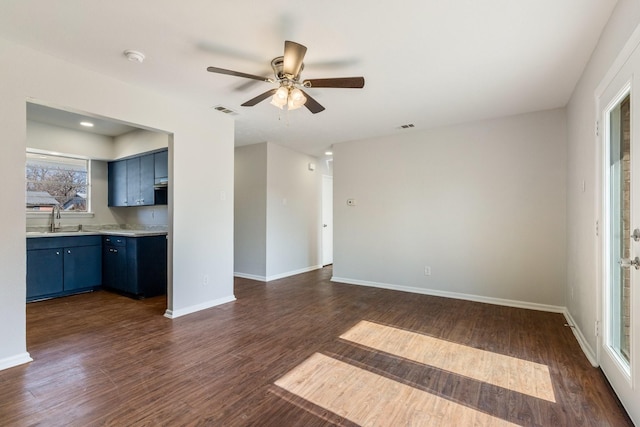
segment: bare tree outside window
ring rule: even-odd
[[[27,152],[26,171],[26,210],[31,211],[50,211],[55,205],[66,211],[86,212],[88,208],[89,187],[88,176],[88,160],[45,154]]]

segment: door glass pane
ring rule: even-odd
[[[631,202],[630,123],[630,99],[628,94],[624,99],[611,110],[609,115],[610,143],[610,207],[611,211],[610,250],[611,275],[609,289],[609,319],[608,344],[628,365],[630,358],[630,292],[631,268],[622,268],[619,263],[621,259],[632,259],[631,246]]]

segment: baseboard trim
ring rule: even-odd
[[[321,265],[315,265],[300,269],[278,274],[269,276],[261,276],[250,274],[243,273],[239,272],[234,272],[234,277],[242,278],[259,281],[267,282],[284,278],[312,271],[323,268]]]
[[[476,295],[429,289],[395,285],[391,284],[358,280],[333,276],[330,281],[341,283],[380,288],[420,294],[478,302],[504,306],[556,313],[564,313],[566,307],[521,301],[487,297]]]
[[[582,350],[585,355],[593,367],[598,367],[599,365],[596,354],[591,347],[587,341],[581,330],[577,325],[570,312],[565,308],[563,314]]]
[[[242,278],[247,279],[264,282],[268,281],[267,280],[265,276],[260,276],[251,274],[247,274],[238,272],[234,272],[234,277]]]
[[[230,295],[232,296],[225,297],[195,305],[184,308],[178,310],[174,310],[166,309],[164,316],[170,319],[174,319],[180,317],[213,307],[230,302],[236,301],[235,295]]]
[[[291,271],[270,276],[269,275],[266,279],[267,282],[284,278],[304,273],[320,269],[323,267],[320,265],[313,265],[315,266],[311,266],[296,270]]]
[[[33,361],[28,352],[25,352],[20,354],[2,359],[0,359],[0,370],[2,370],[10,368]]]

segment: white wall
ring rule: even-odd
[[[334,145],[334,280],[420,292],[558,310],[563,306],[566,275],[565,234],[566,123],[564,110],[560,109],[425,131],[409,131],[388,137],[344,143]],[[347,206],[346,200],[356,199],[356,206]],[[431,276],[424,275],[425,266],[431,267]]]
[[[234,241],[234,272],[244,277],[252,277],[262,281],[266,276],[266,246],[267,224],[266,212],[267,204],[267,143],[236,147],[235,152]]]
[[[594,330],[594,323],[598,319],[597,294],[597,238],[595,234],[596,221],[598,217],[596,210],[598,191],[596,187],[598,172],[596,161],[596,146],[595,133],[596,111],[594,92],[609,69],[627,40],[634,30],[640,23],[640,2],[633,0],[619,0],[617,5],[567,106],[568,136],[567,247],[567,255],[568,271],[566,293],[567,308],[581,334],[586,341],[586,350],[594,360],[597,341]],[[584,181],[585,191],[581,190]]]
[[[27,122],[27,147],[55,152],[60,154],[75,155],[80,155],[91,159],[110,160],[114,159],[114,139],[109,136],[100,135],[61,127],[29,120]]]
[[[118,159],[148,152],[160,150],[168,147],[168,135],[160,132],[155,132],[139,129],[113,138],[113,159]]]
[[[318,160],[314,157],[305,155],[273,143],[268,143],[267,192],[267,257],[266,272],[267,280],[270,280],[321,267],[320,235],[321,231],[321,172],[317,169],[313,171],[309,171],[309,163],[317,164]]]
[[[320,213],[321,193],[321,174],[318,159],[272,143],[264,143],[236,148],[235,261],[235,272],[237,276],[266,281],[273,280],[321,267],[320,250],[321,217]],[[308,170],[311,162],[317,167],[314,171]]]
[[[0,146],[0,172],[3,183],[20,183],[24,181],[26,137],[26,101],[33,99],[53,107],[64,107],[172,133],[169,149],[170,185],[173,208],[169,211],[170,231],[170,267],[168,305],[168,315],[177,316],[233,299],[233,120],[204,106],[197,106],[122,82],[4,40],[0,40],[0,67],[3,71],[0,102],[0,127],[3,131],[3,142]],[[4,243],[0,248],[0,339],[0,369],[30,360],[26,348],[25,307],[26,244],[25,240],[24,189],[23,185],[4,185],[3,190],[4,207],[0,211],[0,234]],[[198,209],[193,209],[193,199],[197,195],[200,202]],[[220,195],[224,193],[226,197],[200,197],[204,194]],[[202,171],[206,171],[208,179],[202,179]]]

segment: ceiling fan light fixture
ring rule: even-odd
[[[295,88],[290,91],[288,101],[288,109],[293,110],[299,108],[305,104],[307,99],[299,88]]]
[[[271,104],[281,109],[286,105],[287,105],[288,98],[289,96],[289,92],[288,88],[284,86],[280,86],[273,96],[271,102]]]
[[[277,83],[279,87],[268,90],[240,105],[244,107],[251,107],[271,97],[271,104],[281,109],[287,106],[288,111],[305,106],[311,113],[315,114],[326,110],[323,106],[301,88],[364,88],[364,77],[350,77],[301,80],[299,75],[304,68],[304,57],[308,48],[300,44],[292,41],[286,40],[284,44],[284,55],[274,58],[271,62],[275,79],[211,66],[207,67],[207,71],[215,73],[239,77],[271,83]]]

